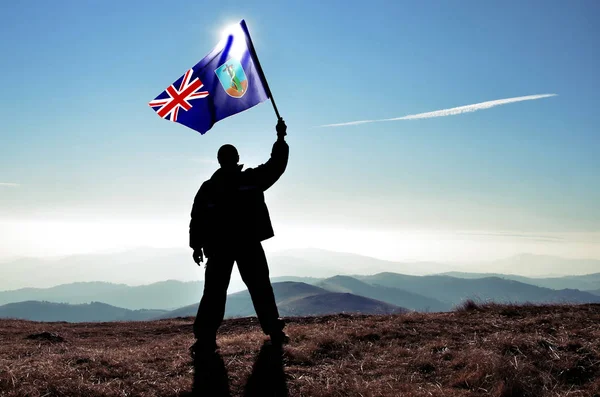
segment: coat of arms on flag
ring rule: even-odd
[[[165,119],[182,124],[203,134],[207,132],[216,122],[254,106],[270,98],[271,94],[251,41],[245,21],[243,21],[231,28],[227,37],[220,41],[212,51],[149,103],[159,116]]]
[[[248,82],[242,66],[238,60],[234,58],[232,58],[218,68],[215,71],[223,88],[230,96],[238,98],[242,97],[245,93],[248,86]]]

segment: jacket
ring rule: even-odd
[[[203,249],[207,257],[216,250],[225,249],[232,243],[263,241],[274,236],[271,220],[264,198],[264,192],[272,186],[284,172],[287,166],[289,153],[289,148],[286,142],[281,139],[274,143],[270,158],[266,163],[254,168],[243,169],[243,164],[231,169],[221,168],[215,172],[211,178],[203,183],[195,197],[191,213],[191,218],[189,230],[190,236],[189,246],[194,250]]]

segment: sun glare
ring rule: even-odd
[[[235,22],[231,22],[226,24],[221,28],[219,36],[219,39],[225,39],[230,35],[235,35],[240,29],[239,27],[239,23]]]

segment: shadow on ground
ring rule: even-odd
[[[274,346],[268,341],[263,344],[257,358],[254,364],[252,373],[247,382],[244,395],[246,397],[271,396],[284,397],[288,397],[288,391],[283,364],[283,350],[281,346]]]
[[[283,350],[281,346],[274,346],[267,340],[261,348],[253,366],[252,372],[247,381],[244,391],[243,397],[273,396],[278,397],[288,397],[288,391],[283,364]],[[212,356],[197,359],[194,364],[194,376],[192,392],[181,393],[180,397],[198,397],[202,396],[219,397],[233,397],[229,387],[227,370],[220,354],[216,353]]]

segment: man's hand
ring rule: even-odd
[[[285,139],[283,138],[287,135],[286,130],[287,132],[287,127],[283,119],[281,118],[280,118],[276,126],[277,135],[279,139]]]
[[[194,250],[194,251],[192,256],[195,263],[199,266],[203,262],[204,258],[203,253],[201,249]]]

